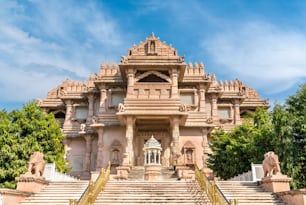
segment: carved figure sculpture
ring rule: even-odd
[[[93,124],[97,123],[98,119],[98,117],[97,116],[93,116],[92,118],[92,122]]]
[[[272,151],[270,151],[263,155],[265,157],[262,164],[264,172],[264,177],[269,176],[275,175],[277,174],[281,174],[279,163],[278,156]]]
[[[85,132],[86,124],[84,123],[83,122],[80,126],[80,128],[81,132]]]
[[[124,112],[125,108],[124,104],[120,103],[118,105],[118,111],[120,112]]]
[[[36,177],[42,177],[44,172],[45,164],[45,162],[43,158],[43,153],[39,152],[34,152],[30,157],[28,164],[28,174],[33,175]]]

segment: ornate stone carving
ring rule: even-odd
[[[190,106],[189,106],[185,104],[181,104],[179,108],[179,111],[184,112],[186,112],[190,110]],[[188,109],[188,107],[189,107],[189,108]]]
[[[125,56],[121,56],[121,63],[123,64],[127,64],[128,62],[128,58]]]
[[[43,177],[44,170],[45,166],[45,162],[43,158],[43,153],[39,152],[34,152],[30,157],[28,164],[28,170],[26,174],[28,177],[28,175],[31,176],[31,175],[37,177]]]
[[[266,177],[267,176],[277,175],[281,174],[279,163],[278,156],[272,151],[270,151],[266,153],[265,152],[264,157],[265,157],[262,164],[264,172],[264,176]]]
[[[93,116],[92,119],[92,123],[95,124],[98,122],[98,117],[97,116]]]
[[[87,124],[83,123],[80,125],[80,129],[82,133],[85,133],[86,125]]]
[[[124,112],[125,111],[125,107],[124,104],[120,103],[118,105],[118,111],[120,112]]]

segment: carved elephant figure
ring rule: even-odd
[[[265,157],[262,164],[264,173],[264,177],[269,176],[275,175],[277,174],[281,174],[279,163],[278,157],[273,151],[269,151],[263,156]]]
[[[44,172],[45,164],[45,162],[43,158],[43,153],[39,152],[34,152],[30,157],[28,164],[28,173],[37,177],[42,177]]]

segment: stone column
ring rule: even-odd
[[[144,154],[144,164],[147,164],[147,151],[145,151]]]
[[[64,145],[64,150],[65,154],[64,155],[64,159],[69,160],[70,158],[70,153],[69,153],[71,149],[70,146],[71,141],[72,141],[71,139],[66,137],[63,141]]]
[[[194,103],[196,107],[197,105],[196,111],[200,110],[199,109],[199,99],[198,90],[196,89],[194,89]]]
[[[175,68],[174,69],[173,68],[171,73],[172,81],[171,94],[171,98],[178,98],[178,72],[176,68]]]
[[[205,105],[206,107],[205,98],[205,91],[204,86],[201,86],[200,89],[199,93],[200,91],[199,99],[200,97],[199,111],[201,112],[205,112],[206,108]]]
[[[73,112],[72,108],[73,106],[73,102],[71,100],[67,100],[66,102],[65,100],[66,106],[66,112],[64,126],[63,125],[64,129],[66,126],[70,126],[71,124],[72,112]]]
[[[127,78],[128,76],[128,87],[127,92],[129,96],[133,96],[134,88],[134,74],[135,76],[134,71],[133,69],[128,69]]]
[[[207,149],[209,148],[207,136],[208,134],[207,128],[202,128],[202,143],[203,153],[202,157],[203,163],[203,168],[207,168],[207,164],[206,163],[208,159],[208,155],[206,154],[209,150]]]
[[[202,128],[202,143],[203,153],[202,157],[203,163],[203,167],[202,169],[206,176],[210,178],[211,177],[213,176],[213,171],[207,166],[207,162],[209,158],[209,157],[207,153],[212,153],[212,152],[209,146],[208,142],[208,138],[209,128],[204,128],[206,127]]]
[[[211,104],[212,102],[212,108],[211,106],[212,112],[212,117],[213,121],[218,120],[218,114],[217,99],[217,94],[212,94],[212,100]]]
[[[103,149],[104,145],[103,138],[104,131],[103,127],[99,127],[97,131],[98,133],[98,148],[97,153],[96,170],[99,171],[100,171],[103,166]]]
[[[242,121],[241,123],[240,114],[240,103],[238,99],[234,100],[234,124],[237,125],[241,125]]]
[[[107,95],[107,91],[105,87],[101,87],[103,88],[100,88],[100,103],[99,110],[99,114],[106,112],[106,103]]]
[[[179,134],[180,136],[179,127],[179,117],[174,117],[172,120],[172,157],[178,157],[180,155],[179,144]]]
[[[93,94],[89,94],[88,97],[88,114],[86,122],[87,126],[88,125],[92,123],[92,119],[94,112],[94,96]]]
[[[91,169],[91,160],[92,144],[92,140],[91,135],[87,134],[86,135],[85,133],[84,138],[86,141],[85,153],[84,168],[84,172],[89,174]]]
[[[135,164],[134,163],[134,159],[133,146],[133,135],[134,135],[133,131],[133,127],[135,120],[132,116],[127,116],[126,121],[126,138],[127,142],[126,151],[128,159],[128,163],[131,165]]]

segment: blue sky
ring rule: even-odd
[[[270,103],[283,102],[290,95],[295,93],[299,85],[306,82],[306,1],[298,0],[188,0],[129,0],[88,1],[56,0],[45,1],[39,0],[18,1],[10,0],[0,0],[0,108],[9,110],[19,108],[30,100],[38,98],[45,98],[48,91],[67,78],[75,80],[87,80],[90,74],[98,73],[100,62],[119,62],[122,55],[126,55],[129,48],[143,40],[153,32],[159,37],[178,50],[179,55],[185,55],[185,62],[205,62],[205,73],[215,73],[218,80],[232,80],[238,78],[247,85],[257,90],[262,98],[270,98]]]

